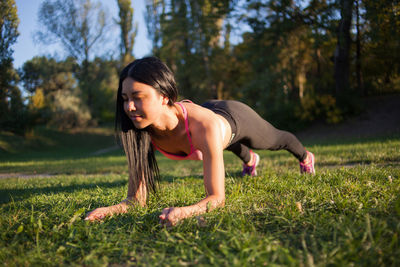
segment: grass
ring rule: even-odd
[[[97,153],[108,148],[117,148],[112,128],[97,128],[64,132],[43,128],[38,128],[32,135],[25,138],[5,132],[0,132],[0,173],[39,174],[77,174],[104,173],[117,172],[125,168],[126,160],[122,157],[123,153],[120,149],[114,149],[107,153]]]
[[[158,225],[158,215],[163,207],[189,205],[204,197],[201,162],[174,162],[158,156],[162,177],[159,194],[150,196],[147,207],[132,209],[129,213],[107,219],[100,223],[90,223],[83,220],[85,213],[97,207],[115,204],[125,197],[127,189],[125,160],[120,151],[113,151],[98,156],[91,153],[114,144],[110,132],[94,133],[60,133],[43,130],[42,136],[53,135],[49,140],[77,140],[69,146],[50,145],[37,152],[36,158],[34,149],[28,153],[32,158],[23,153],[3,151],[1,156],[0,173],[28,173],[34,169],[39,173],[54,174],[52,177],[18,178],[0,179],[0,264],[5,265],[156,265],[171,266],[184,265],[297,266],[400,265],[400,138],[389,138],[350,140],[333,143],[308,143],[307,147],[317,155],[317,176],[300,176],[295,159],[285,151],[271,152],[261,150],[260,177],[240,177],[241,163],[229,152],[225,153],[227,202],[226,207],[188,220],[169,230]],[[90,144],[78,140],[77,136],[104,140]]]

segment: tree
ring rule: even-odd
[[[116,69],[117,62],[96,57],[94,60],[89,63],[89,74],[88,78],[91,82],[91,86],[96,89],[96,93],[93,98],[93,106],[91,115],[95,119],[100,123],[109,122],[114,120],[115,113],[115,109],[116,89],[118,85],[118,77]]]
[[[362,62],[361,56],[362,58],[361,51],[361,33],[360,16],[361,18],[360,11],[360,4],[361,0],[355,0],[356,8],[355,6],[356,14],[356,65],[356,73],[357,89],[360,95],[364,95],[365,96],[367,95],[367,91],[366,91],[364,86],[363,85],[361,67],[361,60]]]
[[[99,2],[94,3],[89,0],[46,0],[40,5],[39,14],[39,22],[42,26],[40,30],[36,33],[37,40],[44,44],[55,42],[60,42],[69,55],[75,58],[80,62],[84,61],[88,62],[96,45],[100,45],[103,37],[106,26],[106,14]]]
[[[62,61],[58,61],[53,58],[42,56],[38,57],[35,57],[25,62],[19,71],[22,83],[25,90],[32,95],[40,88],[45,96],[46,96],[58,90],[67,90],[74,86],[77,82],[75,78],[72,78],[78,69],[78,66],[74,58],[70,57]]]
[[[0,59],[2,63],[4,59],[5,61],[11,58],[13,51],[11,47],[16,41],[19,34],[17,28],[18,28],[19,20],[17,14],[17,8],[14,0],[6,0],[0,2],[0,27],[1,33],[0,31],[1,36],[0,41]]]
[[[120,59],[123,66],[124,66],[133,60],[132,52],[133,50],[134,42],[137,32],[138,27],[136,23],[134,27],[132,26],[133,21],[134,10],[131,6],[131,0],[117,0],[119,9],[119,21],[116,22],[120,27],[121,32],[120,55]]]
[[[17,74],[13,67],[13,60],[12,55],[13,51],[11,47],[16,41],[19,34],[17,28],[18,28],[19,20],[17,14],[17,8],[14,0],[4,0],[0,2],[0,84],[0,127],[3,129],[7,129],[22,133],[24,129],[24,106],[22,100],[21,93],[16,85],[18,78]]]
[[[325,0],[313,0],[306,3],[292,0],[285,1],[255,0],[248,0],[242,16],[247,24],[251,27],[252,31],[244,34],[242,43],[237,46],[239,54],[236,54],[240,62],[246,62],[247,68],[246,74],[241,80],[243,98],[261,114],[279,127],[292,128],[299,122],[332,116],[327,112],[335,109],[335,102],[330,95],[334,92],[333,65],[330,59],[333,53],[336,36],[334,30],[336,10],[333,1]],[[327,110],[320,110],[328,101],[331,109]]]
[[[350,88],[349,78],[350,74],[350,63],[349,59],[351,44],[352,43],[350,30],[351,30],[352,19],[354,0],[340,0],[339,4],[341,17],[337,30],[337,46],[334,54],[335,70],[335,75],[334,73],[336,88],[336,96],[342,96],[347,93]]]
[[[159,57],[158,53],[161,46],[160,42],[162,33],[161,32],[161,20],[165,13],[165,0],[146,0],[146,10],[145,17],[148,34],[152,42],[153,47],[152,51],[154,55]]]
[[[78,67],[74,58],[70,57],[63,61],[57,61],[53,58],[43,57],[35,57],[30,60],[25,62],[20,71],[21,80],[25,89],[30,95],[28,104],[31,120],[33,124],[50,124],[59,128],[70,128],[76,126],[84,126],[88,124],[91,117],[87,106],[83,103],[80,90],[77,86],[77,82],[74,73]]]
[[[93,89],[87,79],[88,75],[89,61],[96,46],[105,42],[102,38],[105,32],[107,19],[106,14],[99,2],[92,3],[91,0],[45,0],[41,5],[39,11],[39,22],[43,27],[43,31],[37,31],[38,40],[45,44],[51,41],[59,41],[70,56],[75,58],[82,63],[81,67],[81,71],[78,76],[81,88],[84,94],[87,105],[91,110],[93,103]]]
[[[400,52],[399,48],[400,38],[400,18],[399,14],[400,6],[400,2],[395,0],[389,1],[384,1],[362,0],[360,5],[364,10],[363,14],[364,25],[361,38],[362,42],[362,50],[363,54],[362,61],[362,66],[364,87],[368,94],[380,94],[390,92],[400,92]]]
[[[215,61],[213,56],[217,54],[221,58],[224,44],[223,39],[223,31],[230,27],[223,28],[225,20],[231,9],[234,2],[226,0],[222,1],[196,0],[187,1],[183,0],[152,0],[148,1],[146,19],[148,30],[153,41],[153,54],[159,57],[167,63],[176,74],[178,85],[185,90],[181,92],[187,97],[200,101],[210,98],[217,98],[223,96],[223,84],[216,80],[219,78],[215,71]],[[229,52],[224,55],[230,57]]]

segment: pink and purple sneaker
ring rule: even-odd
[[[258,154],[254,153],[251,149],[250,151],[251,156],[252,154],[253,164],[250,166],[246,165],[248,164],[243,163],[243,167],[242,176],[250,175],[251,176],[257,176],[257,173],[256,168],[259,163],[260,158]]]
[[[307,151],[307,157],[301,162],[300,163],[300,171],[302,174],[306,173],[314,175],[315,174],[315,170],[314,166],[315,160],[313,153]]]

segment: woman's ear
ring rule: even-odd
[[[163,98],[162,101],[163,106],[164,105],[168,105],[169,101],[169,98],[163,95],[162,98]]]

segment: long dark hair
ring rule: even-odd
[[[160,60],[154,57],[148,57],[136,60],[126,66],[120,74],[119,85],[117,95],[115,129],[121,143],[124,149],[127,159],[129,171],[129,182],[128,197],[133,197],[137,191],[141,181],[145,182],[147,191],[155,193],[157,189],[157,185],[160,178],[158,166],[155,157],[153,148],[151,144],[151,138],[147,127],[143,129],[137,129],[124,111],[122,93],[122,84],[125,79],[129,77],[135,81],[149,85],[161,94],[169,99],[168,105],[172,106],[177,99],[178,93],[174,76],[171,70]]]

